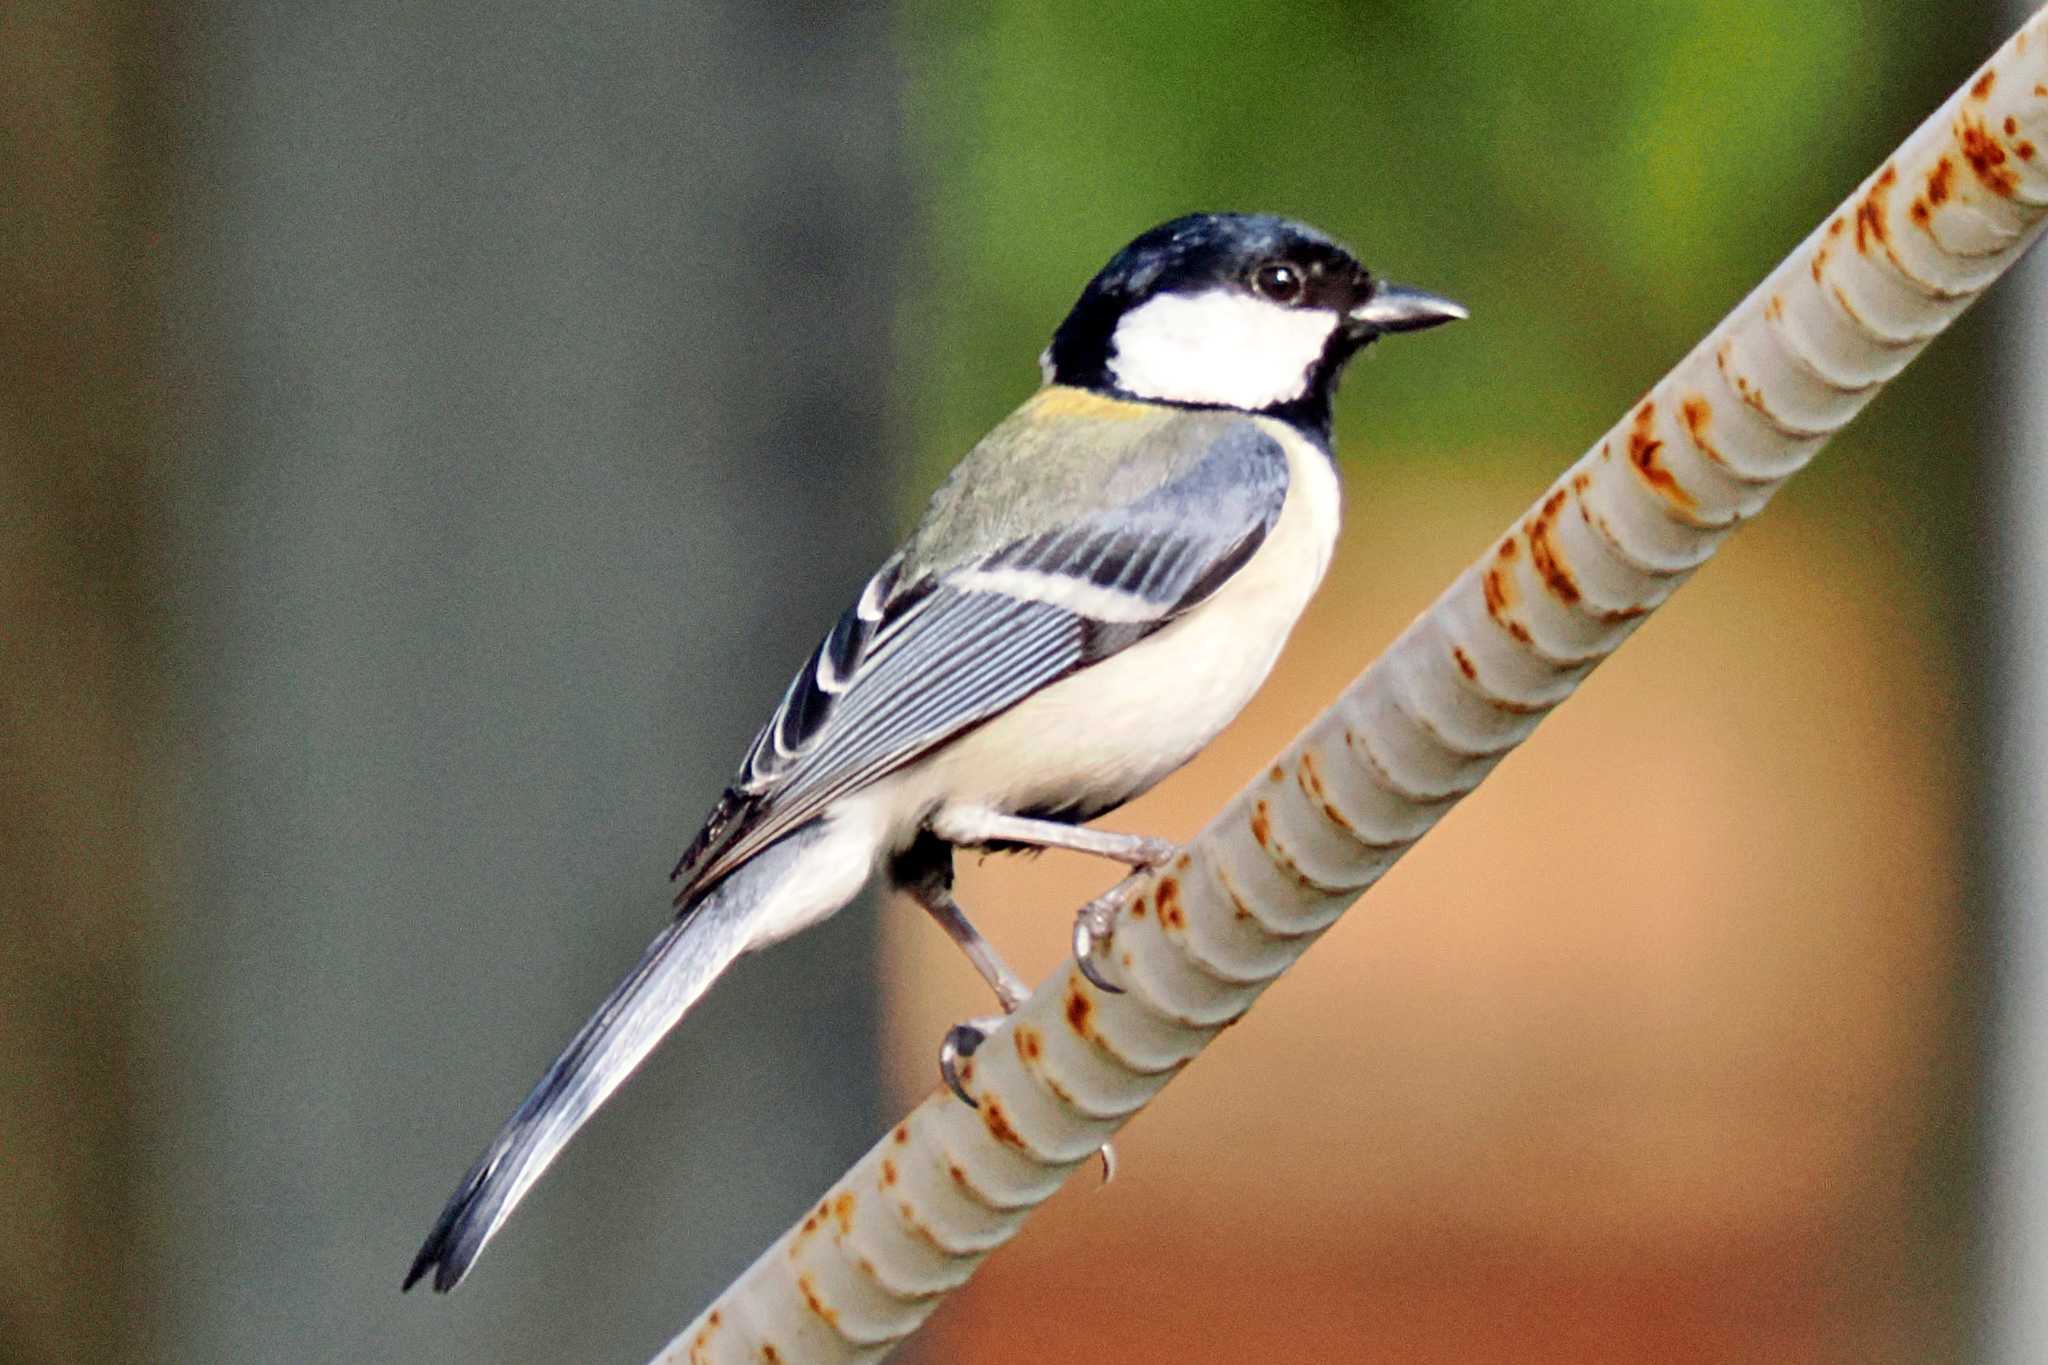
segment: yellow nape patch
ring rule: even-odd
[[[1082,417],[1098,420],[1131,420],[1157,414],[1156,406],[1104,395],[1070,385],[1048,385],[1028,400],[1019,414],[1034,424],[1073,417]]]

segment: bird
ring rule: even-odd
[[[452,1290],[560,1150],[736,958],[784,939],[842,909],[875,875],[925,908],[964,949],[1007,1011],[1026,993],[952,896],[954,851],[1074,850],[1143,870],[1173,855],[1168,841],[1087,827],[1186,763],[1237,715],[1263,682],[1330,562],[1340,519],[1331,405],[1345,364],[1377,339],[1467,317],[1453,301],[1375,277],[1343,243],[1302,222],[1270,214],[1207,212],[1181,216],[1136,236],[1088,282],[1040,357],[1041,387],[975,445],[933,495],[919,522],[812,650],[674,870],[675,914],[470,1168],[435,1223],[402,1282]],[[1072,934],[1080,967],[1113,990],[1096,957],[1119,905],[1113,894],[1083,909]],[[952,1030],[941,1049],[941,1073],[972,1050],[988,1024],[977,1019]]]

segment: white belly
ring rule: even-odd
[[[1327,568],[1339,526],[1339,485],[1329,458],[1283,423],[1257,419],[1288,453],[1290,479],[1279,519],[1253,557],[1202,606],[1129,648],[1034,695],[959,741],[886,781],[874,794],[886,809],[923,819],[948,805],[1014,812],[1063,807],[1089,794],[1111,805],[1139,794],[1188,761],[1237,715],[1261,685]],[[900,844],[915,830],[894,831]]]

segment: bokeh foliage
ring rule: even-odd
[[[901,371],[918,432],[923,489],[1035,382],[1033,353],[1096,266],[1139,229],[1191,208],[1242,208],[1290,212],[1347,239],[1377,271],[1466,301],[1476,322],[1429,339],[1432,384],[1353,382],[1339,412],[1340,444],[1420,457],[1567,459],[1755,282],[1987,49],[1995,17],[1923,6],[1730,0],[1709,5],[1593,0],[1532,7],[1402,0],[1371,4],[1086,3],[1000,0],[964,7],[910,0],[901,20],[911,67],[911,145],[924,159],[928,233],[910,248]]]

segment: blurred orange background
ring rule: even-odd
[[[1948,1015],[1960,972],[1957,723],[1915,584],[1888,573],[1877,531],[1790,509],[1744,532],[1119,1138],[1120,1174],[1099,1193],[1088,1169],[934,1321],[924,1360],[1696,1361],[1935,1359],[1948,1353],[1925,1262],[1929,1239],[1955,1235],[1924,1205],[1930,1173],[1949,1161],[1958,1056]],[[1271,685],[1236,726],[1187,770],[1105,824],[1188,837],[1520,510],[1519,490],[1376,468],[1368,451],[1349,466],[1351,517],[1333,581],[1307,616]],[[979,983],[918,911],[902,902],[885,913],[890,1075],[901,1102],[930,1087],[932,1039],[985,1006]],[[1085,859],[988,859],[962,877],[961,900],[1033,980],[1059,966],[1067,912],[1107,884]]]

